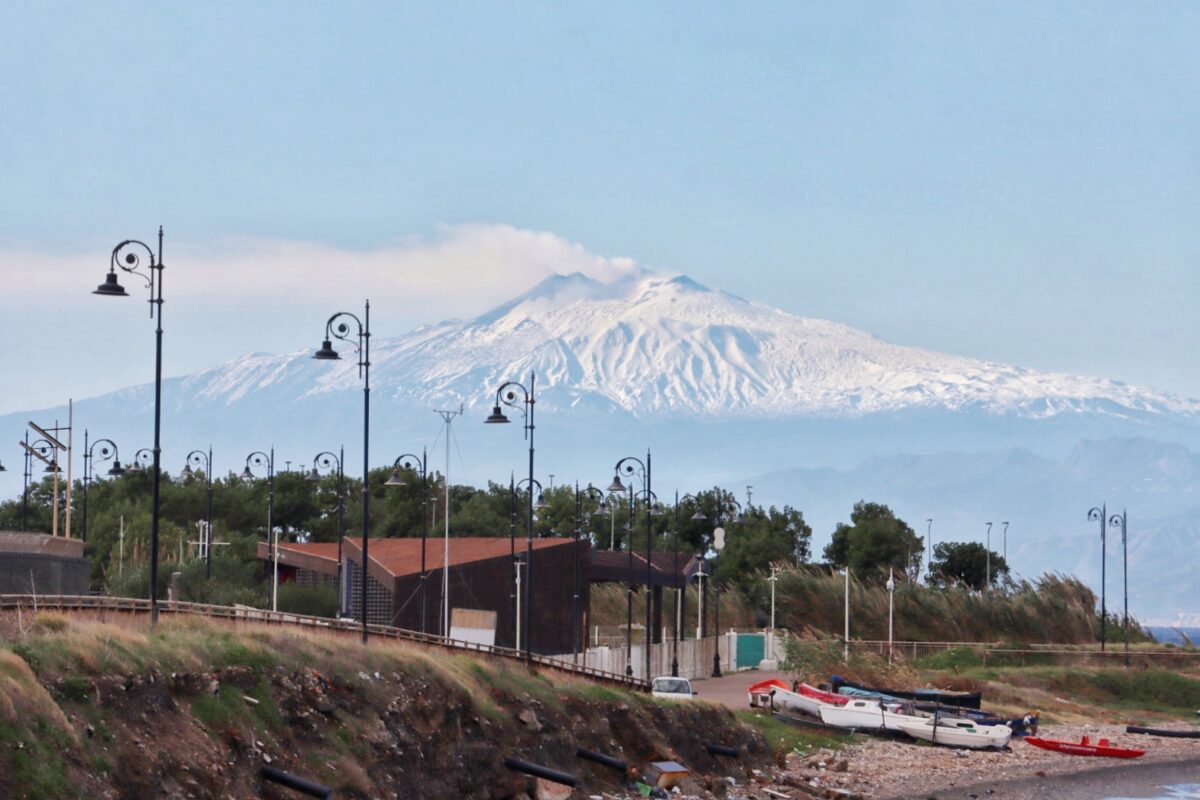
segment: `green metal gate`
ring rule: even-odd
[[[738,633],[737,637],[736,654],[736,668],[741,669],[755,669],[765,656],[765,634],[744,634]]]

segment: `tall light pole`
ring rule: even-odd
[[[332,339],[337,339],[352,345],[359,358],[357,365],[360,376],[363,380],[363,439],[361,593],[362,627],[362,644],[368,644],[368,615],[367,594],[368,580],[369,498],[369,445],[370,391],[369,373],[370,305],[368,299],[364,304],[364,317],[360,319],[350,312],[338,311],[327,320],[324,340],[321,347],[312,357],[318,360],[340,360],[340,354],[332,348]],[[356,333],[351,327],[350,321],[357,327]]]
[[[89,529],[88,499],[89,487],[96,461],[105,461],[112,457],[113,465],[106,473],[114,477],[122,475],[126,472],[120,463],[117,446],[111,439],[99,439],[89,444],[89,434],[85,428],[84,457],[84,472],[83,481],[84,493],[83,522],[83,542],[87,541]],[[93,452],[99,447],[99,453]]]
[[[932,518],[927,518],[927,543],[928,551],[927,574],[927,582],[929,581],[932,575],[932,553],[933,549],[931,529],[933,520]]]
[[[151,560],[150,581],[151,625],[156,624],[158,619],[158,591],[157,582],[160,514],[161,444],[160,438],[161,424],[162,354],[163,254],[163,228],[159,226],[157,254],[146,244],[137,240],[124,240],[113,248],[110,258],[110,269],[103,284],[99,285],[92,294],[114,297],[129,296],[118,280],[116,268],[142,278],[150,292],[150,314],[156,321],[155,394],[154,422],[152,510],[151,531]],[[143,250],[148,259],[147,272],[141,272]]]
[[[344,447],[340,447],[337,455],[331,451],[323,451],[314,456],[312,469],[305,478],[311,482],[320,482],[320,469],[334,470],[337,477],[338,548],[337,553],[337,575],[336,580],[338,601],[337,608],[338,617],[342,616],[344,610],[342,605],[345,594],[343,586],[343,540],[345,536],[345,521],[344,517],[345,507],[344,464]]]
[[[676,589],[675,627],[672,656],[672,677],[678,677],[678,644],[684,621],[683,606],[687,585],[685,580],[681,588],[678,582],[679,578],[679,540],[680,530],[679,513],[681,502],[689,501],[696,505],[695,495],[685,494],[681,499],[677,489],[674,510],[675,517],[673,573],[672,579]],[[697,503],[697,509],[689,519],[693,521],[706,520],[707,518],[699,508]]]
[[[721,560],[720,553],[725,548],[725,530],[721,527],[722,522],[732,522],[739,525],[743,520],[742,506],[733,495],[727,497],[718,489],[715,495],[716,508],[714,518],[716,525],[713,532],[713,548],[715,552],[713,582],[715,588],[714,605],[714,634],[716,638],[716,646],[714,650],[712,677],[721,677],[720,656],[720,641],[721,633],[719,620],[721,587],[719,573]],[[728,506],[733,506],[737,511],[731,514]]]
[[[275,470],[274,465],[274,450],[272,446],[268,452],[255,451],[247,456],[245,468],[241,476],[245,480],[251,480],[256,478],[250,466],[267,467],[268,493],[267,532],[267,542],[272,564],[273,575],[272,580],[271,603],[272,611],[277,611],[278,572],[278,538],[275,534],[273,520],[273,494]]]
[[[850,626],[850,567],[847,559],[845,570],[844,599],[844,663],[848,664],[849,656]]]
[[[532,594],[529,583],[528,562],[530,552],[528,549],[524,561],[526,568],[525,586],[526,592],[524,599],[520,597],[522,584],[520,574],[520,563],[522,559],[516,559],[516,590],[518,614],[524,613],[523,623],[517,626],[517,644],[516,649],[522,649],[519,643],[521,639],[520,634],[523,628],[526,656],[529,657],[529,647],[532,636],[531,617]],[[528,523],[531,529],[534,521],[534,516],[532,512],[543,510],[548,506],[542,485],[539,480],[526,478],[516,482],[514,491],[519,492],[526,486],[531,503],[531,511]],[[527,546],[531,544],[532,539],[528,539]]]
[[[1088,511],[1088,521],[1099,521],[1102,558],[1101,593],[1101,651],[1104,652],[1106,648],[1106,623],[1107,619],[1106,608],[1106,527],[1107,519],[1106,502],[1100,507],[1094,507]]]
[[[213,522],[213,487],[212,464],[212,449],[210,445],[207,451],[195,450],[189,452],[185,459],[185,466],[182,472],[182,476],[190,479],[194,474],[193,464],[198,468],[203,468],[206,481],[207,504],[205,541],[206,579],[211,578],[211,571],[213,544],[212,530]]]
[[[893,644],[894,598],[895,583],[893,574],[893,570],[889,567],[889,577],[886,585],[889,595],[888,639],[888,659],[891,664],[893,660]]]
[[[1002,557],[1004,561],[1004,565],[1006,569],[1008,568],[1007,557],[1007,531],[1009,524],[1008,520],[1001,523],[1003,527],[1003,550]]]
[[[1124,602],[1123,621],[1124,643],[1124,666],[1129,667],[1129,634],[1127,564],[1127,513],[1124,509],[1120,514],[1113,514],[1109,521],[1110,527],[1120,527],[1123,558],[1123,588]]]
[[[598,501],[597,511],[585,513],[589,526],[592,514],[599,516],[607,514],[604,504],[605,493],[590,484],[581,491],[577,481],[575,487],[575,500],[576,510],[573,549],[573,584],[572,607],[573,651],[573,663],[578,663],[580,648],[581,611],[580,604],[579,546],[581,535],[581,530],[585,517],[582,504],[585,499],[593,499]]]
[[[985,591],[989,591],[991,587],[990,556],[990,533],[993,523],[989,521],[985,523],[987,529],[986,538],[985,563],[986,564],[985,581]]]
[[[778,579],[779,568],[777,564],[772,564],[770,568],[770,576],[767,580],[771,583],[771,607],[770,626],[773,633],[776,628],[776,586]]]
[[[611,492],[619,492],[626,488],[620,479],[622,475],[627,477],[640,476],[642,483],[642,491],[638,494],[645,497],[647,513],[646,518],[647,551],[646,560],[646,591],[647,621],[644,638],[645,660],[645,680],[651,680],[650,670],[651,660],[650,652],[652,623],[650,606],[651,578],[652,504],[651,455],[648,449],[645,462],[636,457],[630,456],[619,459],[614,468],[614,480],[607,489]],[[629,526],[630,535],[627,543],[629,554],[629,569],[627,597],[627,657],[626,674],[631,677],[633,673],[631,659],[633,574],[632,569],[632,540],[635,500],[632,485],[628,489],[630,494],[629,505],[630,513]]]
[[[531,370],[528,387],[519,382],[507,381],[497,389],[493,411],[485,420],[485,424],[507,424],[509,421],[500,408],[502,404],[520,411],[522,415],[524,432],[528,441],[528,480],[531,486],[528,500],[526,525],[527,541],[526,545],[525,618],[525,656],[528,661],[531,657],[531,647],[532,633],[530,611],[533,573],[532,569],[534,500],[532,488],[534,481],[534,430],[535,394],[536,374]]]
[[[419,583],[420,624],[419,629],[421,633],[427,633],[427,560],[426,553],[428,530],[428,518],[426,510],[428,501],[427,468],[427,453],[424,448],[420,457],[410,453],[400,455],[394,461],[391,475],[384,485],[389,486],[406,486],[401,474],[401,469],[416,472],[420,479],[419,503],[421,522],[421,559]]]

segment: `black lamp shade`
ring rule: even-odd
[[[97,287],[93,294],[113,296],[129,296],[125,289],[119,284],[116,273],[111,271],[106,276],[105,282]]]
[[[320,476],[315,465],[307,475],[306,479],[312,482],[316,482],[320,480]]]
[[[503,414],[499,405],[495,405],[492,412],[485,420],[485,424],[509,423],[509,419]]]
[[[187,478],[193,477],[194,473],[192,469],[189,464],[185,464],[185,466],[181,472],[181,476]]]
[[[543,493],[539,493],[534,503],[533,508],[538,510],[547,508],[548,506],[545,497]]]
[[[694,521],[698,521],[707,520],[707,517],[702,511],[698,510],[689,518]]]
[[[125,474],[125,470],[121,465],[119,460],[115,460],[113,466],[108,470],[107,475],[116,477]]]
[[[607,490],[611,493],[615,493],[624,492],[626,489],[625,485],[621,482],[619,476],[614,476],[614,478]]]
[[[402,479],[400,471],[394,468],[389,478],[384,485],[391,486],[405,486],[406,482]]]
[[[0,463],[0,472],[3,472],[8,470],[4,467],[2,463]]]
[[[44,471],[46,473],[55,473],[61,471],[56,461],[53,461],[47,465]]]
[[[252,479],[255,477],[250,468],[248,464],[241,475],[241,479]]]
[[[339,360],[340,356],[332,347],[331,340],[325,338],[321,347],[312,357],[319,360]]]

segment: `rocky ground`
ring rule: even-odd
[[[785,768],[757,774],[749,783],[730,781],[716,793],[694,795],[768,800],[824,798],[887,800],[918,800],[950,798],[1095,798],[1111,796],[1123,786],[1148,786],[1158,782],[1200,781],[1200,739],[1177,739],[1126,734],[1122,725],[1080,726],[1042,726],[1039,736],[1069,741],[1108,738],[1112,745],[1147,750],[1146,755],[1133,761],[1073,756],[1042,750],[1015,738],[1007,751],[970,751],[915,743],[907,740],[866,737],[842,749],[788,755]],[[1160,727],[1187,727],[1178,723]]]

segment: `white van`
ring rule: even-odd
[[[668,676],[655,677],[651,685],[651,693],[653,697],[678,700],[691,700],[696,693],[688,679]]]

